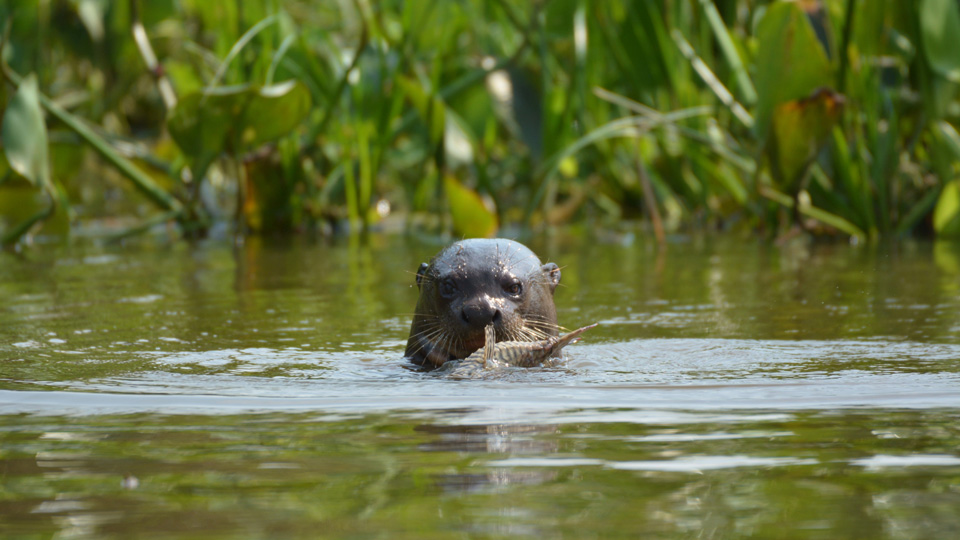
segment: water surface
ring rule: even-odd
[[[874,247],[799,243],[780,248],[740,239],[675,239],[664,251],[629,234],[594,237],[561,236],[529,240],[532,249],[563,267],[556,297],[561,325],[573,328],[600,321],[555,369],[508,369],[480,380],[458,381],[414,369],[401,358],[417,293],[413,271],[441,245],[396,237],[289,243],[252,240],[238,247],[220,243],[114,248],[46,248],[0,258],[0,535],[21,538],[209,538],[358,537],[939,538],[960,537],[960,250],[954,245],[913,243]]]

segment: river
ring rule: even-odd
[[[674,237],[663,250],[631,232],[537,237],[525,243],[563,270],[556,296],[560,323],[570,329],[599,321],[555,368],[507,369],[477,380],[455,380],[415,369],[401,358],[417,296],[415,270],[443,245],[428,239],[376,235],[328,240],[249,240],[238,247],[224,242],[30,248],[24,255],[0,254],[0,536],[12,538],[448,538],[562,537],[911,539],[960,537],[960,245],[907,242],[876,246],[796,242],[780,247],[741,237]]]

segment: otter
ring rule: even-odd
[[[413,362],[427,368],[439,367],[449,360],[462,360],[485,345],[485,327],[493,324],[497,341],[537,341],[558,335],[559,329],[553,295],[561,277],[560,268],[554,263],[543,264],[529,248],[515,241],[504,239],[469,239],[454,243],[441,251],[429,263],[422,263],[416,275],[416,281],[420,293],[406,348],[405,356]]]

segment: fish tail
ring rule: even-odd
[[[573,343],[579,340],[582,333],[597,326],[600,323],[594,323],[570,332],[559,338],[556,347],[561,348]]]

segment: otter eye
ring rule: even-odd
[[[457,293],[457,287],[453,281],[449,280],[443,280],[440,284],[440,292],[442,296],[449,298],[455,296]]]
[[[511,295],[518,296],[522,291],[522,284],[519,282],[513,282],[504,285],[504,291]]]

